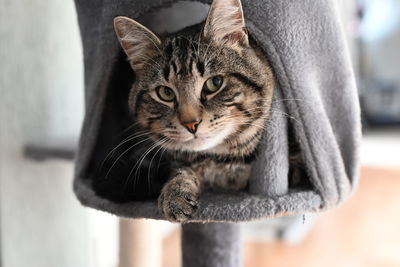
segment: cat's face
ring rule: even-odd
[[[272,73],[263,55],[250,44],[244,25],[242,9],[239,0],[215,0],[203,28],[187,30],[167,37],[162,41],[147,29],[133,20],[121,17],[116,18],[115,25],[119,39],[130,60],[131,65],[138,76],[130,95],[130,107],[136,119],[145,130],[163,146],[174,150],[197,151],[212,150],[219,146],[235,146],[248,142],[258,134],[263,127],[268,114],[272,95],[273,81]]]

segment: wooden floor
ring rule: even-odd
[[[313,229],[304,241],[298,245],[291,245],[276,243],[264,243],[244,242],[244,267],[360,267],[400,267],[400,169],[384,169],[365,167],[362,168],[359,188],[352,198],[336,209],[322,214],[318,219]],[[168,237],[164,242],[163,267],[180,267],[179,231],[177,231]]]

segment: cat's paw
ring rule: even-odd
[[[162,190],[158,200],[158,205],[161,212],[167,220],[174,222],[184,222],[191,218],[197,209],[200,190],[197,178],[189,177],[176,177],[167,183]]]

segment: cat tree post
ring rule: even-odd
[[[225,266],[234,267],[238,267],[242,266],[242,259],[240,233],[240,225],[236,223],[188,223],[182,225],[182,267],[220,267]]]

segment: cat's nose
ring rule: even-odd
[[[194,121],[185,122],[181,122],[181,123],[190,133],[195,134],[197,130],[198,126],[201,122],[201,120],[192,120]]]

